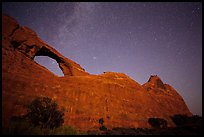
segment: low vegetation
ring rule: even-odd
[[[105,125],[104,124],[104,120],[105,119],[101,118],[99,120],[100,127],[98,128],[102,131],[107,131],[107,129]]]
[[[175,116],[171,117],[174,122],[175,123],[177,127],[184,126],[191,126],[196,124],[197,125],[202,124],[200,122],[202,121],[202,117],[198,116],[199,115],[194,115],[190,117],[189,117],[185,115],[173,115]]]
[[[86,134],[86,133],[78,131],[73,128],[69,126],[61,126],[64,122],[64,110],[63,108],[59,109],[58,104],[54,101],[47,97],[38,97],[32,101],[27,107],[29,113],[25,115],[20,117],[12,117],[10,123],[9,127],[5,132],[4,130],[4,134],[15,135],[75,135]]]
[[[36,99],[31,102],[32,103],[28,105],[28,111],[29,111],[26,117],[31,121],[34,126],[40,126],[41,129],[53,129],[61,126],[64,122],[64,117],[63,119],[64,113],[64,112],[63,108],[59,109],[57,104],[56,102],[51,100],[50,98],[46,97],[37,97]]]
[[[201,135],[202,133],[202,117],[195,115],[191,117],[190,117],[183,115],[174,115],[172,118],[172,119],[176,125],[176,127],[167,127],[168,124],[167,121],[161,118],[149,118],[148,123],[153,127],[151,128],[128,128],[118,127],[114,128],[111,130],[107,129],[106,131],[100,132],[94,131],[96,132],[88,132],[88,134],[93,135],[101,135],[99,134],[106,135]],[[102,120],[98,123],[103,123]]]
[[[69,126],[62,126],[52,129],[46,128],[42,128],[39,126],[35,126],[27,120],[25,119],[16,119],[16,118],[12,120],[10,124],[11,124],[8,130],[5,134],[12,135],[82,135],[86,134],[86,133],[79,131]]]
[[[154,128],[167,128],[167,121],[165,119],[157,118],[149,118],[148,123]]]
[[[175,128],[167,127],[168,124],[166,120],[161,118],[148,118],[148,122],[153,128],[122,128],[116,127],[111,130],[107,129],[103,122],[105,122],[103,118],[99,118],[98,122],[100,125],[98,131],[94,131],[82,132],[75,129],[69,126],[63,126],[64,120],[64,108],[59,109],[58,104],[54,101],[47,97],[43,97],[41,98],[37,97],[27,106],[28,110],[28,114],[21,117],[12,117],[10,121],[10,125],[8,129],[3,130],[3,134],[14,135],[88,135],[102,135],[100,134],[109,135],[202,135],[202,117],[196,115],[189,117],[185,115],[175,115],[171,117],[176,126]]]

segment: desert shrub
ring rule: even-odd
[[[166,128],[167,126],[167,121],[165,119],[157,118],[150,118],[149,117],[148,122],[152,127],[157,128]]]
[[[178,126],[182,126],[193,125],[198,124],[199,125],[202,121],[202,117],[198,116],[199,115],[194,115],[190,117],[189,117],[186,115],[181,115],[177,114],[179,115],[175,115],[171,117],[174,123]]]
[[[179,115],[175,115],[171,117],[173,121],[177,126],[181,126],[187,124],[189,120],[189,117],[185,115],[183,115],[177,114]]]
[[[194,115],[191,117],[191,121],[193,124],[193,122],[197,124],[201,124],[202,122],[202,117],[198,115]]]
[[[108,130],[104,124],[104,120],[105,119],[101,118],[99,120],[100,127],[98,128],[102,131],[107,131]]]
[[[12,117],[10,121],[8,132],[7,130],[5,134],[12,135],[42,135],[44,134],[40,128],[41,127],[36,127],[31,123],[24,117],[23,118],[21,117]]]
[[[83,135],[87,134],[86,132],[82,132],[77,130],[72,127],[68,126],[62,126],[62,125],[64,121],[63,116],[64,116],[64,112],[63,107],[60,111],[57,104],[57,103],[51,100],[50,98],[46,97],[38,97],[35,99],[27,106],[28,110],[28,114],[20,117],[13,117],[10,119],[10,123],[9,128],[4,131],[4,134],[13,135],[13,134],[18,135]]]
[[[11,135],[84,135],[87,133],[78,131],[72,127],[68,126],[61,126],[57,128],[51,129],[41,129],[40,126],[35,126],[31,123],[25,118],[16,117],[11,119],[9,130],[4,134]]]
[[[107,129],[104,125],[100,126],[99,130],[100,129],[102,131],[107,131]]]
[[[77,131],[77,130],[72,127],[68,126],[61,126],[61,127],[53,129],[54,130],[50,130],[49,134],[52,135],[82,135],[87,133]]]
[[[103,125],[104,121],[104,119],[102,118],[99,119],[99,124]]]
[[[42,130],[42,128],[47,128],[51,129],[56,128],[62,125],[64,121],[63,115],[64,117],[64,113],[63,109],[59,110],[58,107],[57,103],[51,100],[50,98],[46,97],[38,97],[32,101],[28,106],[28,111],[27,118],[31,121],[34,126],[40,126]]]

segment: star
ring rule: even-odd
[[[195,81],[201,78],[201,71],[202,65],[201,60],[202,38],[202,7],[201,3],[162,3],[158,4],[154,3],[140,3],[128,3],[124,4],[116,3],[107,4],[103,3],[43,3],[26,3],[2,3],[2,10],[15,18],[19,22],[37,32],[42,40],[54,46],[62,55],[75,61],[83,67],[87,68],[87,72],[96,74],[105,69],[113,72],[117,67],[117,71],[121,71],[126,74],[127,73],[137,81],[142,83],[146,82],[147,76],[145,76],[153,71],[166,75],[167,81],[172,81],[172,84],[183,83],[179,88],[190,93],[191,89],[187,88],[183,79],[191,80],[193,75],[196,80],[192,81],[196,83],[192,89],[202,93],[202,85],[197,85],[203,81]],[[57,62],[52,60],[49,62],[43,60],[42,62],[50,67],[57,65]],[[135,73],[143,75],[144,77],[138,78]],[[118,65],[114,67],[111,62],[113,62]],[[189,99],[190,105],[194,101]],[[144,65],[147,69],[142,69]],[[175,80],[175,76],[180,78]],[[39,18],[34,21],[33,18]],[[184,68],[184,65],[189,66]],[[186,72],[191,73],[186,75]],[[199,106],[200,104],[195,105]]]

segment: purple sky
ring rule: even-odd
[[[15,18],[19,23],[32,29],[38,34],[41,39],[52,46],[65,56],[80,64],[86,71],[92,74],[100,74],[106,71],[122,72],[128,75],[140,84],[147,82],[151,74],[155,74],[159,76],[164,83],[167,83],[174,87],[184,99],[190,110],[194,114],[202,115],[202,3],[150,3],[131,3],[79,3],[42,3],[13,3],[8,3],[2,2],[2,11]],[[56,62],[46,57],[36,57],[35,60],[49,69],[58,75],[63,75]]]

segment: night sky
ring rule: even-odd
[[[35,31],[42,40],[49,44],[65,56],[81,65],[88,73],[95,74],[100,74],[107,71],[121,72],[126,74],[139,83],[143,84],[148,81],[150,75],[158,75],[164,83],[167,83],[174,87],[184,99],[190,110],[194,114],[202,115],[202,3],[139,3],[140,2],[132,3],[62,3],[30,3],[2,3],[2,11],[16,19],[20,24],[28,27]],[[60,76],[63,75],[56,62],[47,57],[36,57],[35,60]]]

